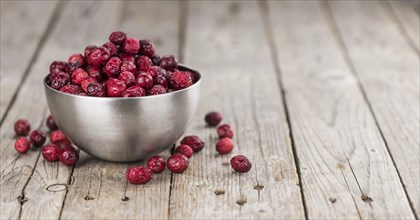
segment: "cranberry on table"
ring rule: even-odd
[[[58,128],[52,116],[53,115],[49,115],[46,119],[46,124],[48,128],[52,131],[57,130]]]
[[[108,76],[112,77],[117,76],[120,72],[121,63],[122,63],[121,59],[117,57],[111,57],[107,62],[104,67],[104,73]]]
[[[162,75],[157,76],[154,80],[154,83],[157,85],[159,85],[165,88],[166,89],[168,89],[168,81],[166,77]]]
[[[125,86],[131,86],[135,84],[135,80],[136,80],[134,75],[133,73],[128,71],[124,71],[119,74],[118,79],[122,81],[127,85]]]
[[[146,90],[139,86],[135,85],[136,86],[132,86],[125,90],[122,94],[123,97],[138,97],[145,96],[146,94]]]
[[[151,67],[153,64],[150,58],[146,56],[142,55],[138,57],[137,56],[136,63],[138,72],[139,71],[147,71],[149,67]]]
[[[69,84],[64,86],[59,89],[62,93],[63,92],[71,94],[80,95],[83,91],[81,87],[77,85]]]
[[[69,65],[71,70],[73,70],[84,66],[85,65],[85,61],[83,55],[81,54],[74,54],[70,56],[68,60],[68,65]]]
[[[137,54],[140,48],[139,41],[138,41],[134,38],[127,38],[124,42],[122,46],[121,47],[122,51],[126,53],[133,54]]]
[[[25,137],[22,137],[18,138],[15,142],[15,147],[16,151],[20,153],[20,154],[24,154],[25,153],[29,150],[30,146],[30,141]]]
[[[178,90],[186,88],[192,85],[193,84],[191,76],[188,72],[182,71],[175,71],[177,72],[173,72],[169,78],[169,82],[172,88],[176,90]]]
[[[30,130],[30,123],[25,119],[20,119],[16,121],[14,125],[14,130],[16,134],[16,135],[21,136],[25,136],[29,134]]]
[[[106,96],[105,88],[104,87],[101,83],[97,82],[91,82],[87,87],[87,91],[86,91],[89,96],[104,97]]]
[[[185,171],[188,168],[189,164],[188,158],[184,155],[179,153],[174,153],[167,161],[167,166],[170,171],[176,173],[181,173]]]
[[[217,131],[219,138],[223,138],[225,137],[232,138],[234,136],[234,132],[230,126],[226,124],[224,124],[220,126],[217,129]]]
[[[51,73],[49,76],[49,77],[51,84],[50,86],[54,89],[59,89],[65,85],[69,84],[70,82],[70,75],[64,72],[58,72],[56,73]]]
[[[181,144],[182,145],[180,145],[175,149],[175,153],[179,153],[185,155],[187,158],[191,158],[193,154],[193,150],[190,146]]]
[[[219,112],[213,111],[208,113],[207,113],[205,117],[205,119],[206,123],[210,126],[215,126],[217,125],[222,121],[223,117]]]
[[[191,136],[187,136],[182,139],[181,144],[184,144],[189,146],[194,150],[192,151],[197,152],[203,149],[204,145],[204,143],[198,136],[192,135]]]
[[[59,154],[59,159],[61,163],[67,166],[72,166],[76,164],[79,159],[79,154],[77,150],[72,146],[67,146],[63,148]]]
[[[136,85],[137,85],[147,90],[153,87],[153,79],[151,75],[144,73],[142,73],[138,75],[136,81]]]
[[[65,135],[61,130],[55,130],[57,131],[52,131],[50,134],[50,139],[51,143],[58,145],[62,145],[65,146],[69,144],[70,144],[70,142]]]
[[[160,58],[159,66],[160,66],[166,70],[173,70],[177,68],[178,66],[178,62],[174,55],[165,55]]]
[[[50,65],[49,71],[50,69],[50,74],[52,74],[62,72],[69,74],[71,70],[69,64],[67,62],[61,61],[53,61]]]
[[[110,55],[107,50],[103,47],[99,47],[95,49],[86,57],[88,64],[89,64],[93,66],[98,67],[102,64],[106,62],[110,57]]]
[[[244,156],[242,155],[239,155],[232,157],[230,161],[231,167],[236,171],[242,173],[248,172],[252,167],[252,165],[250,161]]]
[[[234,143],[230,138],[226,137],[218,141],[216,145],[216,151],[220,153],[221,154],[226,154],[230,153],[233,149],[234,147]]]
[[[74,70],[71,76],[71,79],[73,84],[80,85],[83,80],[89,77],[88,73],[83,69],[82,68],[78,68]]]
[[[39,130],[35,130],[31,132],[30,136],[30,140],[34,146],[38,147],[43,145],[46,139],[46,137],[44,133],[43,131],[42,133],[42,131],[38,129]]]
[[[150,96],[162,94],[166,93],[166,90],[163,86],[159,85],[155,85],[148,91],[148,95]]]
[[[124,91],[126,90],[126,86],[123,81],[114,78],[110,78],[106,83],[106,87],[107,93],[109,97],[121,97],[123,92]]]
[[[116,45],[111,42],[106,42],[106,43],[102,45],[108,52],[111,56],[117,56],[119,52],[119,50]]]
[[[139,167],[132,167],[127,169],[126,172],[126,177],[128,181],[132,184],[136,184],[136,185],[148,183],[152,178],[153,176],[151,170],[150,171],[147,167],[141,166],[137,166]]]
[[[89,56],[94,50],[98,48],[97,46],[93,45],[89,45],[85,48],[84,53],[85,58]]]
[[[42,149],[42,154],[45,160],[53,162],[53,161],[57,161],[59,160],[59,156],[62,150],[57,145],[53,144],[47,144],[49,145],[45,145]]]
[[[109,37],[109,40],[113,43],[117,45],[122,45],[127,38],[126,33],[125,33],[121,31],[115,31],[114,33],[113,31]]]
[[[154,173],[160,173],[164,171],[166,167],[166,163],[163,157],[159,156],[160,155],[156,155],[151,157],[147,160],[147,167]]]

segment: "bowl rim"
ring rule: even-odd
[[[59,90],[54,89],[47,84],[46,80],[49,75],[48,73],[43,79],[43,81],[44,87],[51,91],[62,95],[86,99],[107,100],[111,99],[114,100],[127,100],[146,99],[150,99],[156,97],[161,97],[175,95],[175,94],[184,92],[198,86],[201,82],[202,78],[201,73],[194,69],[192,69],[182,64],[179,64],[178,67],[181,70],[186,70],[191,72],[196,75],[198,79],[195,83],[188,87],[183,89],[174,91],[167,93],[150,96],[130,97],[105,97],[85,96],[72,94],[63,92]]]

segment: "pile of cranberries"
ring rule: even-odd
[[[83,55],[78,53],[70,56],[67,62],[61,61],[56,61],[52,62],[49,69],[50,73],[47,79],[47,84],[54,89],[67,93],[84,96],[107,97],[135,97],[157,95],[166,93],[186,88],[192,85],[195,81],[194,76],[191,72],[178,70],[178,63],[176,57],[172,55],[159,56],[156,53],[155,45],[149,40],[139,40],[129,37],[123,32],[117,31],[110,34],[109,41],[101,46],[89,45],[85,48]]]
[[[50,131],[50,143],[42,147],[42,154],[45,160],[50,161],[59,161],[65,165],[69,166],[73,166],[77,162],[79,158],[79,154],[77,150],[73,147],[71,143],[61,130],[58,129],[51,115],[46,118],[46,124]],[[44,132],[40,129],[35,130],[30,133],[29,138],[24,137],[29,134],[31,126],[27,119],[20,119],[15,122],[14,126],[14,130],[17,136],[21,136],[15,141],[15,147],[16,151],[22,154],[26,153],[32,145],[35,149],[41,146],[46,142],[46,136]]]

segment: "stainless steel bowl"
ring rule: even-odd
[[[196,80],[195,84],[185,89],[161,95],[129,98],[120,98],[79,96],[61,92],[48,86],[44,78],[44,87],[49,108],[57,125],[76,146],[95,157],[100,159],[117,162],[127,162],[143,160],[172,146],[182,135],[190,123],[198,107],[200,92],[201,77],[200,73],[181,65],[178,69],[191,71],[195,76]]]

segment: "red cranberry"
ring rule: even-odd
[[[82,81],[88,77],[89,77],[88,73],[84,70],[82,68],[78,68],[74,70],[71,76],[71,81],[72,79],[73,84],[80,85]]]
[[[67,166],[72,166],[76,164],[79,159],[79,154],[77,150],[74,147],[70,146],[65,146],[61,151],[59,155],[59,158],[60,162]]]
[[[61,61],[55,61],[51,63],[50,68],[50,74],[54,74],[56,73],[63,72],[69,74],[70,74],[70,67],[67,62]]]
[[[127,38],[124,42],[121,48],[123,52],[125,52],[131,54],[137,54],[140,48],[139,42],[134,38]]]
[[[66,85],[60,88],[60,91],[63,92],[71,94],[78,95],[82,92],[83,92],[82,88],[81,87],[77,85],[69,84],[70,85]]]
[[[49,145],[45,145],[42,149],[42,154],[45,160],[53,162],[53,161],[57,161],[59,160],[59,156],[61,152],[61,148],[54,144],[47,144]]]
[[[150,96],[162,94],[166,93],[166,90],[163,86],[159,85],[155,85],[148,91],[148,95]]]
[[[94,82],[96,82],[96,80],[94,79],[95,78],[89,77],[85,79],[81,82],[81,87],[83,91],[87,93],[87,89],[88,85]]]
[[[87,59],[87,61],[90,65],[98,67],[102,64],[106,62],[110,57],[110,55],[107,50],[103,47],[99,47],[95,49],[86,57]]]
[[[126,86],[123,81],[114,78],[110,78],[106,83],[106,87],[107,93],[109,97],[121,97],[124,90],[126,90]]]
[[[213,111],[208,113],[207,113],[205,117],[205,120],[209,126],[215,126],[217,125],[222,121],[223,117],[219,112]]]
[[[51,83],[51,87],[54,89],[59,89],[65,85],[69,84],[70,82],[70,75],[64,72],[56,72],[58,73],[53,73],[49,75],[49,76]]]
[[[234,136],[234,132],[229,125],[225,124],[222,125],[217,128],[217,131],[219,138],[226,138],[224,137],[232,138]]]
[[[145,96],[146,94],[146,89],[145,91],[142,87],[135,85],[130,87],[122,93],[122,96],[125,97],[138,97]]]
[[[160,61],[160,56],[159,55],[155,55],[151,57],[151,59],[153,63],[153,65],[159,65]]]
[[[102,82],[103,81],[103,77],[99,68],[95,67],[90,67],[88,71],[88,75],[93,78],[98,82]]]
[[[68,62],[69,65],[71,69],[76,69],[84,66],[85,62],[84,58],[82,54],[73,54],[73,55],[69,57]]]
[[[176,173],[181,173],[185,171],[188,168],[189,164],[188,158],[184,155],[179,153],[174,153],[167,161],[167,166],[170,171]]]
[[[149,89],[153,87],[153,78],[149,74],[143,73],[141,74],[139,74],[136,80],[136,85],[137,85],[145,89]]]
[[[162,67],[156,66],[151,66],[145,71],[150,75],[154,78],[154,79],[159,76],[164,76],[166,75],[166,71]]]
[[[146,56],[151,57],[155,54],[155,45],[149,40],[140,40],[139,42],[140,46],[139,53]]]
[[[216,151],[220,153],[221,154],[227,154],[231,152],[233,150],[234,146],[234,142],[229,138],[225,137],[218,141],[216,145]]]
[[[122,81],[128,86],[134,85],[135,83],[135,77],[133,73],[126,71],[123,72],[122,71],[118,77],[118,79]]]
[[[108,43],[103,44],[103,46],[108,52],[111,56],[117,56],[119,52],[119,50],[116,45],[111,42],[106,42]]]
[[[17,139],[15,143],[15,147],[16,151],[20,153],[20,154],[24,154],[25,153],[29,150],[30,146],[30,142],[27,138],[23,137],[21,137]]]
[[[234,156],[230,161],[231,167],[236,171],[242,173],[248,172],[252,167],[252,165],[251,163],[245,156],[241,155],[236,155],[238,156]]]
[[[178,71],[172,73],[170,79],[169,77],[169,82],[172,88],[176,90],[178,90],[186,88],[192,85],[193,84],[192,81],[190,74],[188,72]]]
[[[173,70],[177,68],[178,67],[178,63],[176,57],[172,55],[165,55],[160,58],[160,62],[159,65],[166,70]]]
[[[158,155],[157,155],[150,157],[147,161],[147,167],[154,173],[160,173],[164,171],[166,166],[166,162],[165,162],[164,158]]]
[[[46,124],[48,128],[52,131],[57,130],[58,128],[52,116],[53,115],[49,115],[46,120]]]
[[[153,176],[151,170],[150,171],[147,167],[141,166],[137,166],[139,167],[132,167],[127,169],[126,172],[126,177],[128,181],[132,184],[136,184],[136,185],[140,184],[144,184],[148,182],[152,179]]]
[[[87,87],[87,94],[90,96],[105,97],[106,95],[105,89],[101,83],[95,82],[91,82]]]
[[[135,59],[133,55],[126,53],[122,53],[121,55],[120,53],[120,58],[124,63],[124,61],[129,62],[135,63]]]
[[[187,145],[191,147],[195,153],[203,149],[204,145],[204,143],[198,136],[192,135],[191,136],[187,136],[182,139],[181,144]]]
[[[166,89],[168,89],[168,82],[166,77],[162,75],[160,75],[156,77],[154,81],[156,85],[160,85],[164,87]]]
[[[114,33],[113,31],[109,37],[109,40],[113,43],[117,45],[122,45],[127,38],[126,33],[119,31],[115,31]]]
[[[45,133],[40,130],[35,130],[31,132],[30,136],[30,140],[34,146],[38,147],[43,145],[46,139]]]
[[[20,119],[16,121],[14,125],[14,130],[16,134],[16,135],[21,136],[25,136],[29,134],[30,130],[30,123],[25,119]]]
[[[57,131],[52,131],[50,134],[50,139],[51,143],[61,146],[60,145],[66,146],[70,144],[70,142],[65,135],[61,130],[55,130]]]
[[[89,45],[85,48],[84,53],[85,58],[87,58],[94,50],[98,48],[97,46],[93,45]]]
[[[153,65],[153,64],[150,58],[146,56],[142,55],[142,56],[137,57],[136,62],[138,72],[139,71],[147,71],[147,69]]]
[[[111,57],[106,64],[105,63],[104,70],[105,74],[111,77],[112,76],[117,76],[119,73],[122,61],[117,57]]]
[[[136,73],[137,72],[137,68],[135,64],[134,63],[134,62],[127,61],[123,61],[121,65],[121,69],[120,67],[121,72],[127,71],[132,73]]]
[[[181,144],[182,145],[180,145],[175,149],[175,153],[179,153],[185,155],[187,158],[191,158],[193,154],[193,150],[190,146]]]

